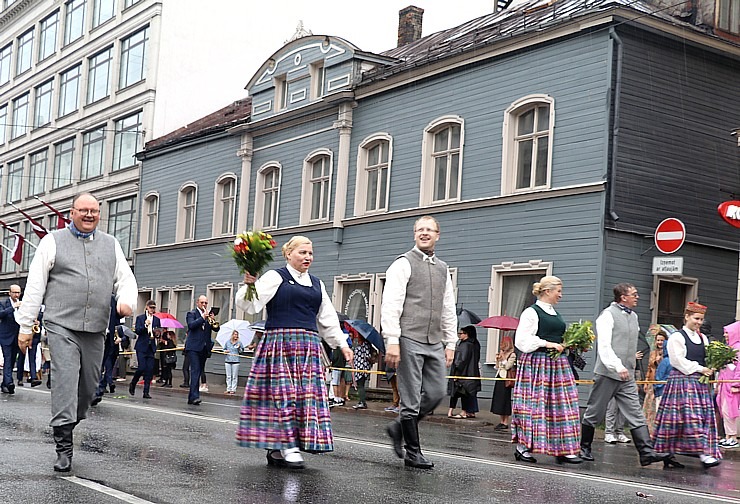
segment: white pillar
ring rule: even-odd
[[[249,201],[253,152],[253,140],[252,135],[245,132],[242,136],[242,141],[241,148],[236,152],[242,161],[239,193],[237,221],[237,233],[244,231],[248,229],[247,222],[249,207]]]

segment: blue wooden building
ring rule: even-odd
[[[347,40],[328,35],[309,35],[287,42],[256,70],[247,87],[249,98],[170,135],[150,142],[142,153],[140,241],[134,264],[143,299],[151,298],[183,319],[199,294],[207,294],[224,319],[245,316],[234,309],[232,300],[241,280],[225,246],[238,230],[268,229],[280,244],[299,233],[314,242],[315,261],[311,271],[325,282],[338,310],[378,325],[385,270],[395,257],[413,246],[412,222],[426,213],[437,217],[442,228],[437,254],[450,264],[458,305],[483,316],[499,314],[518,315],[531,301],[531,284],[545,274],[558,275],[565,284],[559,309],[567,320],[592,319],[610,302],[613,283],[634,282],[642,296],[638,311],[643,330],[652,322],[678,323],[686,300],[706,303],[716,332],[735,319],[738,284],[738,242],[735,230],[718,218],[717,204],[740,193],[740,158],[731,132],[740,117],[740,45],[735,34],[680,19],[647,2],[614,0],[532,2],[427,36],[404,41],[380,55],[364,52]],[[652,244],[656,226],[666,217],[680,218],[686,225],[686,242],[676,254],[682,267],[655,273],[653,260],[663,256]],[[483,375],[491,376],[500,333],[480,329]],[[421,9],[402,10],[401,23],[421,23]],[[481,396],[491,394],[488,382]]]

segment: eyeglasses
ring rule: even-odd
[[[100,209],[83,209],[73,208],[73,210],[85,215],[95,216],[99,214],[100,213]]]
[[[625,296],[630,297],[639,297],[639,296],[638,292],[633,292],[635,293],[625,294]]]
[[[435,229],[427,228],[420,228],[413,231],[416,233],[438,233],[439,231]]]

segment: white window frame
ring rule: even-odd
[[[53,78],[35,87],[34,114],[34,127],[37,128],[51,123],[52,118],[53,100]]]
[[[85,17],[87,0],[69,0],[66,2],[65,13],[64,38],[64,46],[68,45],[77,40],[81,39],[85,33]]]
[[[54,144],[54,160],[52,182],[52,188],[55,189],[71,185],[74,175],[75,142],[77,138],[71,137]],[[69,154],[69,168],[68,172],[60,173],[61,164],[62,160],[67,158],[65,157]],[[62,175],[69,176],[67,181]],[[62,149],[71,145],[71,148]]]
[[[356,167],[356,183],[354,207],[354,215],[358,217],[369,214],[373,214],[384,213],[388,211],[390,190],[390,182],[393,152],[393,137],[387,133],[384,132],[371,135],[367,137],[359,144],[358,149]],[[368,210],[367,205],[369,176],[368,161],[368,155],[369,149],[382,142],[387,143],[388,155],[388,159],[386,163],[386,187],[384,199],[382,205],[373,210]]]
[[[119,171],[133,166],[137,166],[138,162],[135,156],[141,142],[144,140],[140,138],[143,128],[143,111],[139,111],[114,121],[114,145],[112,165],[112,171]],[[132,149],[130,143],[131,139],[130,135],[134,135],[134,143]],[[130,162],[125,159],[127,153],[131,153]],[[135,123],[129,122],[133,119]]]
[[[23,186],[25,166],[25,158],[19,158],[7,163],[7,191],[6,198],[7,202],[17,202],[21,200],[23,196]]]
[[[553,262],[549,261],[544,261],[537,259],[523,263],[503,262],[492,266],[491,281],[489,288],[488,298],[489,308],[489,316],[497,315],[501,315],[504,277],[508,276],[523,275],[531,275],[536,274],[540,276],[552,275],[553,267]],[[487,364],[495,364],[496,356],[499,346],[502,331],[495,329],[488,329],[485,362]],[[506,314],[519,317],[519,314]]]
[[[321,148],[311,152],[304,160],[302,174],[302,182],[300,218],[300,224],[328,222],[331,216],[332,192],[333,168],[333,152],[325,148]],[[325,200],[326,208],[320,207],[319,217],[312,219],[313,207],[313,188],[316,183],[322,184],[322,194],[320,200],[321,206]],[[317,183],[312,177],[312,172],[313,164],[321,158],[326,158],[328,165],[328,173],[322,175]],[[325,211],[325,216],[321,211]]]
[[[195,239],[195,230],[197,209],[198,191],[198,185],[193,181],[189,181],[182,184],[178,192],[178,211],[176,229],[176,242],[191,241]],[[191,190],[194,192],[193,200],[191,204],[192,208],[192,212],[190,215],[190,221],[189,225],[190,231],[190,236],[186,236],[186,232],[188,228],[188,224],[186,220],[188,213],[186,209],[186,193]]]
[[[60,74],[59,89],[58,116],[63,117],[76,111],[79,109],[80,95],[81,72],[82,68],[82,64],[78,64]],[[73,97],[74,103],[67,97]]]
[[[689,277],[680,275],[676,276],[664,275],[653,275],[653,286],[650,297],[651,324],[657,323],[658,313],[658,305],[660,286],[661,282],[667,282],[683,284],[688,286],[685,302],[692,301],[698,299],[699,285],[699,279],[695,277]]]
[[[235,234],[237,195],[238,190],[237,181],[238,179],[236,174],[232,172],[228,172],[221,175],[216,181],[214,189],[214,206],[212,226],[212,234],[214,237],[223,236],[231,236]],[[225,207],[227,201],[229,201],[231,208],[228,217],[228,229],[224,232],[223,227],[224,223]],[[224,198],[223,189],[229,181],[233,184],[233,192],[229,198]]]
[[[149,25],[121,40],[121,45],[119,68],[119,76],[118,89],[123,89],[146,80],[148,66],[147,57],[149,38]],[[135,64],[138,57],[142,61],[137,65]]]
[[[505,195],[551,189],[552,160],[555,118],[555,101],[552,96],[545,94],[532,94],[519,99],[512,103],[504,112],[502,158],[502,171],[501,194]],[[547,180],[545,185],[539,186],[530,185],[530,187],[518,189],[516,187],[518,155],[516,132],[517,128],[517,120],[520,115],[541,105],[549,105],[549,115],[547,169]],[[534,184],[534,177],[531,183]],[[545,136],[541,134],[537,137]]]
[[[157,245],[159,208],[160,196],[157,191],[151,191],[146,194],[142,200],[141,238],[140,243],[141,247],[149,246],[153,246]]]
[[[93,11],[92,28],[95,28],[103,24],[107,21],[115,17],[116,11],[116,0],[94,0],[93,7]],[[103,7],[107,7],[109,8],[103,11]],[[102,17],[107,15],[109,17]]]
[[[0,106],[0,145],[4,145],[7,140],[7,135],[8,125],[7,127],[8,119],[8,104],[4,104]]]
[[[219,314],[215,317],[219,322],[224,323],[232,318],[232,314],[235,308],[235,303],[234,299],[235,293],[232,282],[220,282],[216,283],[211,283],[207,285],[207,290],[206,294],[210,307],[214,307],[214,300],[213,291],[221,290],[230,292],[227,298],[229,301],[229,305],[226,311],[223,306],[218,307],[220,308]]]
[[[716,7],[716,21],[715,26],[722,30],[736,35],[740,35],[740,0],[717,0]]]
[[[58,39],[59,17],[59,12],[58,10],[41,20],[40,24],[40,28],[38,48],[38,61],[40,62],[53,55],[56,51]]]
[[[463,156],[465,137],[464,119],[458,115],[445,115],[434,120],[425,127],[423,132],[422,147],[422,166],[420,180],[420,206],[427,206],[443,204],[460,200],[463,165]],[[436,133],[442,129],[457,124],[460,128],[460,144],[457,150],[459,162],[456,193],[442,200],[434,200],[435,169],[434,156],[434,138]]]
[[[135,194],[107,201],[108,205],[107,232],[118,240],[125,255],[128,259],[132,258],[135,246],[136,226],[137,197]],[[116,207],[123,202],[130,202],[130,209],[121,211],[120,209],[114,213],[113,209],[115,204]],[[127,235],[128,239],[124,241],[124,236],[119,235],[114,224],[123,224],[117,229],[127,229]],[[127,223],[126,215],[131,216]],[[118,216],[123,216],[123,220],[119,220]]]
[[[11,139],[12,140],[26,135],[28,128],[28,121],[30,106],[30,91],[12,100],[12,112]]]
[[[273,230],[278,227],[279,210],[281,185],[283,169],[281,164],[275,161],[271,161],[264,164],[258,169],[256,177],[255,189],[253,229]],[[265,214],[265,193],[269,192],[275,195],[272,203],[273,217],[272,222],[265,226],[264,220]],[[266,174],[274,170],[277,170],[277,184],[266,191],[264,185],[266,178]]]
[[[113,56],[113,47],[111,46],[88,58],[88,75],[87,82],[86,103],[90,104],[102,99],[107,98],[110,94],[110,79]]]
[[[79,180],[85,180],[103,175],[105,171],[105,148],[107,143],[106,138],[106,125],[84,132],[82,136],[82,162]]]
[[[310,83],[310,99],[315,100],[323,97],[326,79],[326,72],[323,59],[320,61],[309,65]]]
[[[17,38],[16,76],[20,75],[31,69],[33,64],[33,59],[34,53],[33,49],[34,33],[34,28],[31,28]]]
[[[12,56],[13,48],[13,43],[11,42],[5,46],[0,48],[0,86],[10,81],[11,73]]]
[[[29,180],[27,192],[28,196],[40,195],[45,193],[46,187],[46,176],[48,169],[48,148],[31,153],[29,157]]]

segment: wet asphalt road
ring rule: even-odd
[[[153,390],[154,400],[142,400],[140,387],[134,399],[124,393],[108,396],[75,431],[74,470],[66,475],[53,472],[54,448],[48,423],[50,395],[47,390],[23,388],[13,396],[0,396],[0,502],[5,503],[204,503],[401,503],[500,502],[509,504],[550,502],[565,503],[654,503],[740,502],[740,474],[737,457],[725,460],[721,466],[705,472],[696,459],[680,459],[688,465],[685,470],[665,470],[658,465],[640,469],[633,446],[595,444],[596,463],[559,467],[551,457],[538,456],[538,464],[515,463],[508,437],[493,432],[491,426],[451,425],[422,422],[421,435],[426,455],[437,464],[431,472],[404,468],[388,445],[383,428],[389,418],[347,410],[333,412],[336,452],[322,455],[306,455],[307,470],[295,472],[266,466],[264,451],[238,448],[234,441],[239,402],[225,398],[205,397],[201,407],[188,406],[181,391]]]

